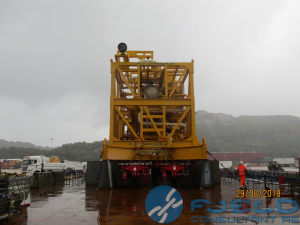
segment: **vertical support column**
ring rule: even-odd
[[[196,135],[196,129],[195,112],[195,105],[194,88],[193,76],[194,70],[194,60],[192,60],[192,63],[190,67],[189,65],[189,72],[188,70],[189,76],[189,92],[188,90],[189,96],[188,96],[191,100],[191,108],[190,112],[191,118],[191,124],[193,140],[193,144],[194,146],[198,144],[197,138]]]
[[[133,89],[135,94],[136,92],[137,94],[137,89],[136,85],[134,81],[132,81],[132,82],[134,86]],[[132,75],[131,74],[131,76],[132,76]],[[131,79],[132,79],[132,78],[131,77]]]
[[[140,138],[143,139],[143,115],[144,107],[140,107]]]
[[[121,89],[120,84],[117,83],[116,86],[117,84],[117,95],[115,96],[120,97],[120,95]]]
[[[115,91],[115,82],[116,84],[115,77],[115,73],[116,67],[112,61],[111,59],[111,87],[110,104],[110,130],[109,145],[113,146],[114,134],[115,125],[114,127],[115,121],[115,109],[114,105]]]
[[[161,107],[163,108],[163,137],[166,137],[166,106]]]
[[[168,96],[168,79],[167,70],[167,66],[166,64],[164,69],[165,71],[165,78],[164,76],[165,82],[165,98],[169,97]]]
[[[141,81],[140,67],[140,66],[139,64],[138,67],[138,93],[137,94],[140,99],[140,95]]]
[[[118,120],[118,124],[117,122],[118,126],[117,128],[118,130],[118,139],[122,139],[120,138],[124,136],[123,128],[123,124],[122,120]]]

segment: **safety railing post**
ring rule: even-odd
[[[252,169],[251,174],[253,185],[253,191],[254,189],[254,182],[253,171]]]

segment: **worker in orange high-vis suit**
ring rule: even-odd
[[[241,181],[240,186],[240,188],[246,188],[245,178],[246,178],[247,171],[247,167],[243,165],[243,164],[242,160],[239,164],[239,167],[237,167],[237,171],[239,175]]]

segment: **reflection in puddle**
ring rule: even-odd
[[[155,224],[148,215],[145,209],[145,201],[148,194],[152,189],[148,188],[101,190],[97,190],[97,186],[85,186],[85,182],[72,182],[67,185],[57,185],[42,189],[36,190],[32,190],[26,201],[31,202],[31,206],[23,209],[23,214],[12,214],[9,224],[37,224],[41,225],[48,224],[73,224],[77,222],[80,224],[143,224]],[[255,212],[255,201],[261,201],[262,203],[258,209],[267,209],[274,208],[274,212],[262,214],[257,216],[273,218],[274,224],[282,224],[282,215],[278,214],[277,209],[277,205],[278,199],[291,199],[296,201],[300,204],[298,197],[273,198],[250,198],[249,196],[242,198],[236,198],[236,191],[240,185],[233,182],[224,181],[221,186],[216,186],[212,189],[186,188],[177,188],[183,199],[183,209],[181,215],[171,224],[192,224],[192,216],[196,221],[200,221],[200,217],[207,218],[215,218],[221,216],[228,217],[230,221],[235,217],[235,223],[230,224],[238,224],[236,220],[242,220],[243,215],[249,217],[246,224],[255,224],[250,218],[258,215]],[[242,204],[242,209],[248,210],[241,214],[238,214],[231,211],[231,200],[243,199],[250,202]],[[191,202],[196,199],[203,199],[208,200],[211,204],[203,204],[203,207],[191,211]],[[217,210],[222,208],[220,201],[226,201],[226,212],[217,214],[209,212],[208,208]],[[283,204],[283,208],[293,208],[292,204]],[[204,224],[218,224],[213,219]],[[288,216],[298,216],[298,211],[287,215]],[[256,184],[255,188],[260,189],[264,187]],[[267,223],[263,221],[258,223]]]

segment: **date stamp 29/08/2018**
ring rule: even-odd
[[[280,190],[253,190],[249,189],[251,190],[236,190],[236,196],[237,198],[244,197],[280,197]]]

